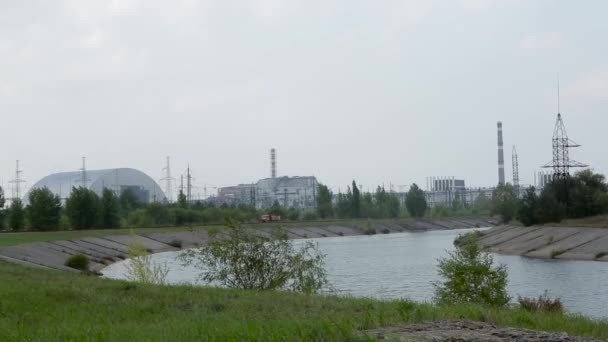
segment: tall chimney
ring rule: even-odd
[[[270,152],[271,152],[271,178],[276,178],[276,151],[273,147]]]
[[[502,122],[498,121],[500,122],[497,122],[497,131],[498,153],[498,183],[504,185],[505,183],[504,164],[503,141],[502,126]]]

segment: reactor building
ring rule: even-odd
[[[84,187],[93,191],[100,197],[105,187],[110,189],[118,196],[128,190],[132,191],[141,203],[159,202],[163,202],[167,200],[163,191],[155,181],[143,172],[132,168],[117,168],[113,169],[95,170],[54,173],[43,178],[33,185],[23,199],[27,204],[29,193],[34,189],[47,188],[56,195],[60,197],[63,201],[68,198],[73,188],[78,187]]]

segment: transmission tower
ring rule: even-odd
[[[520,186],[519,179],[519,171],[518,158],[517,151],[515,146],[513,146],[512,153],[512,162],[513,180],[513,184],[516,194],[519,195],[519,190]]]
[[[569,139],[560,113],[558,113],[553,135],[552,141],[553,157],[552,161],[543,166],[545,168],[553,168],[553,180],[568,178],[570,174],[568,169],[572,168],[587,167],[588,165],[569,159],[569,148],[580,147],[580,145]]]
[[[172,184],[175,180],[176,179],[171,176],[170,161],[170,157],[168,155],[166,158],[166,167],[161,170],[164,172],[164,176],[165,177],[160,180],[165,182],[165,194],[169,203],[173,202],[173,193]]]
[[[86,167],[86,157],[83,156],[82,159],[82,168],[80,169],[81,173],[81,185],[83,188],[87,188],[87,183],[88,181]]]
[[[19,164],[19,160],[16,161],[15,178],[13,179],[8,182],[13,184],[12,191],[12,198],[13,200],[17,199],[21,199],[21,183],[25,183],[25,180],[21,179],[21,175],[23,172],[20,168]]]
[[[192,179],[189,166],[188,164],[187,173],[187,190],[186,197],[188,205],[189,206],[192,200]]]

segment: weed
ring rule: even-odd
[[[563,313],[563,306],[559,298],[550,298],[546,290],[543,295],[539,296],[538,298],[518,297],[519,307],[525,311],[534,312]]]
[[[79,254],[70,257],[66,259],[65,263],[65,267],[66,266],[83,271],[88,271],[89,263],[89,258],[83,255]]]

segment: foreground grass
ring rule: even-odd
[[[469,305],[445,307],[401,301],[379,301],[375,300],[301,295],[281,292],[262,292],[180,286],[170,287],[136,284],[65,272],[30,268],[0,262],[0,340],[15,341],[104,341],[108,340],[159,341],[208,340],[229,341],[254,340],[346,340],[354,338],[357,331],[382,326],[442,319],[468,319],[491,322],[500,325],[562,332],[595,338],[608,339],[608,321],[594,321],[578,316],[565,316],[553,314],[533,314],[517,310],[495,309]]]
[[[52,231],[44,232],[40,231],[10,232],[0,232],[0,247],[15,245],[26,243],[62,240],[68,240],[89,237],[100,237],[112,235],[119,235],[130,234],[131,229],[127,228],[122,228],[118,229],[69,230],[63,231]],[[260,227],[315,227],[334,226],[339,225],[352,227],[353,226],[364,227],[368,224],[372,224],[393,223],[398,222],[403,223],[412,222],[414,219],[406,218],[398,219],[356,219],[334,220],[310,221],[287,221],[268,223],[256,223],[244,224],[244,226],[253,228]],[[141,228],[134,228],[135,233],[139,233],[144,234],[148,233],[175,232],[193,230],[201,230],[219,228],[225,227],[218,224],[218,225],[167,227]],[[463,217],[453,219],[464,219]],[[450,219],[445,217],[443,220]]]

